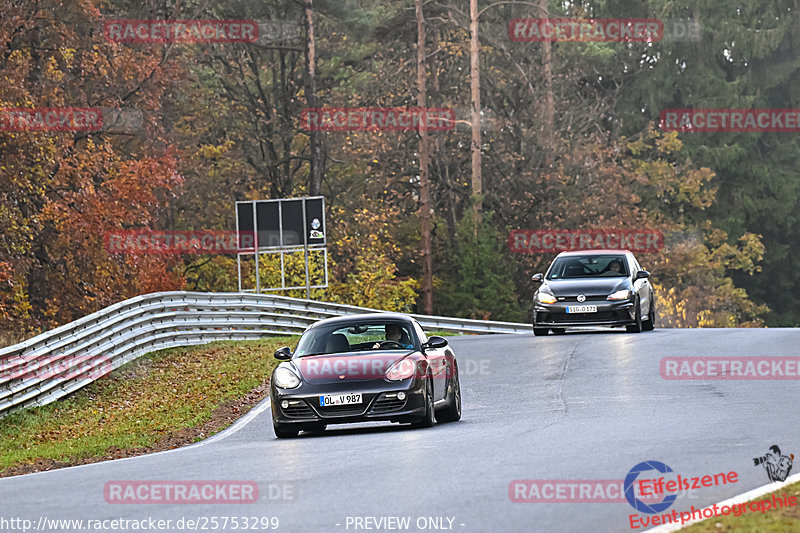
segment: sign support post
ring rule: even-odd
[[[306,295],[307,299],[310,299],[310,290],[309,267],[308,229],[309,228],[305,227],[303,233],[304,251],[305,273]],[[305,226],[307,222],[306,203],[304,200],[302,203],[302,213],[304,224]]]
[[[259,240],[258,229],[259,228],[255,227],[254,236],[254,254],[255,266],[256,288],[256,293],[260,293],[260,282],[259,247],[260,247]],[[253,202],[252,207],[253,216],[253,220],[256,221],[257,219],[256,208],[256,204],[257,203]],[[241,285],[241,279],[240,282]]]

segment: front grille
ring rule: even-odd
[[[612,311],[603,311],[605,312],[585,313],[550,313],[549,320],[555,323],[586,322],[606,321],[619,320],[623,318],[618,316]]]
[[[363,404],[354,406],[350,405],[334,406],[318,407],[320,414],[324,416],[350,416],[363,414],[365,407]]]
[[[304,400],[289,400],[290,405],[286,408],[280,407],[285,416],[289,418],[317,418],[314,412]]]
[[[607,295],[586,295],[586,301],[604,301],[607,299]],[[577,295],[573,295],[575,296],[558,297],[558,301],[577,302]]]
[[[400,400],[395,397],[387,398],[385,394],[383,394],[376,401],[370,413],[378,414],[385,413],[402,409],[405,406],[407,399]]]

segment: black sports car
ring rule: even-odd
[[[544,276],[540,273],[535,274],[532,279],[541,284],[534,295],[533,330],[535,335],[547,335],[549,330],[559,334],[564,333],[566,327],[587,326],[625,326],[629,332],[651,331],[655,326],[655,299],[653,289],[648,280],[650,273],[643,269],[629,250],[591,250],[562,252],[555,259]]]
[[[457,421],[461,416],[461,399],[457,361],[445,338],[434,336],[428,338],[416,320],[401,314],[376,313],[326,319],[313,324],[302,335],[294,353],[287,347],[280,348],[274,355],[281,362],[273,372],[270,386],[273,423],[276,437],[296,437],[299,431],[322,431],[330,424],[376,421],[411,423],[412,427],[429,427],[438,422]]]

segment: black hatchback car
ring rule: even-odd
[[[628,332],[651,331],[655,326],[655,299],[652,285],[648,280],[650,273],[641,267],[632,253],[627,250],[588,250],[563,252],[557,256],[545,274],[537,273],[531,278],[540,285],[534,295],[533,320],[533,331],[535,335],[547,335],[550,330],[558,334],[564,333],[566,327],[595,326],[626,327]]]
[[[287,347],[278,350],[274,356],[281,361],[272,374],[270,393],[274,431],[278,438],[294,437],[301,431],[321,431],[331,424],[383,421],[409,423],[414,427],[431,427],[435,422],[454,422],[461,418],[461,392],[456,358],[446,339],[436,336],[428,337],[415,319],[404,314],[375,313],[325,319],[310,326],[302,335],[294,353]]]

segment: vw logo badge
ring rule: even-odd
[[[577,297],[577,301],[579,302],[583,302],[586,300],[586,296],[582,294],[579,294]]]

